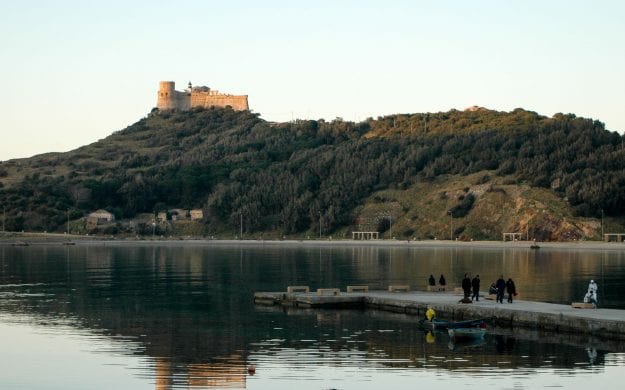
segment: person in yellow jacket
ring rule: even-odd
[[[428,305],[427,310],[425,314],[427,319],[427,320],[432,321],[436,316],[436,312],[429,306]]]

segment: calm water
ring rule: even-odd
[[[0,389],[142,389],[197,388],[310,389],[451,388],[531,389],[545,387],[581,388],[610,386],[625,375],[625,345],[581,336],[545,334],[530,331],[494,329],[480,345],[451,345],[445,333],[426,334],[418,329],[414,317],[379,312],[287,310],[253,306],[252,297],[255,291],[284,291],[287,285],[306,284],[313,288],[366,284],[373,288],[384,288],[389,284],[407,284],[424,290],[429,274],[445,274],[449,283],[458,285],[464,272],[480,273],[483,287],[502,273],[514,278],[523,299],[565,303],[582,298],[591,277],[599,283],[599,304],[604,307],[625,308],[625,252],[607,251],[445,249],[348,247],[206,246],[154,246],[108,245],[0,247]],[[256,364],[256,375],[247,374],[248,365]]]

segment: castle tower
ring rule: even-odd
[[[175,82],[171,81],[160,81],[159,86],[159,90],[157,94],[157,108],[160,110],[169,110],[178,108],[175,87]]]

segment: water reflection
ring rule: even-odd
[[[174,363],[170,360],[165,358],[156,358],[154,363],[155,379],[155,389],[162,390],[176,388],[226,388],[241,389],[246,388],[246,380],[248,373],[245,367],[245,363],[242,357],[237,355],[224,357],[222,362],[189,364],[183,367],[176,367]]]
[[[593,354],[589,356],[588,339],[545,333],[490,330],[485,339],[475,342],[451,343],[446,332],[426,332],[415,330],[414,322],[406,316],[350,312],[342,312],[334,316],[335,323],[317,324],[317,336],[299,340],[282,328],[278,329],[268,338],[254,344],[249,358],[260,367],[270,371],[266,374],[270,380],[289,383],[302,376],[312,376],[317,378],[318,373],[310,374],[319,366],[331,367],[336,371],[347,375],[360,372],[359,380],[380,381],[380,372],[391,372],[404,377],[409,377],[423,385],[431,384],[427,377],[428,373],[434,372],[445,378],[447,386],[477,387],[486,385],[482,380],[499,379],[513,375],[521,382],[531,381],[540,375],[579,376],[585,373],[594,375],[594,381],[602,381],[597,376],[604,373],[605,357],[611,354],[604,350],[594,348]],[[284,313],[314,322],[315,318],[313,314],[294,313]],[[474,386],[467,384],[467,376],[476,381]],[[339,379],[334,379],[334,385],[341,388]],[[395,379],[384,385],[394,384]]]
[[[141,246],[111,244],[87,246],[33,246],[24,248],[0,247],[0,324],[12,330],[19,323],[37,326],[40,334],[79,336],[98,341],[90,351],[97,354],[147,359],[130,365],[134,376],[153,388],[273,388],[294,385],[301,388],[324,388],[320,375],[335,379],[326,386],[348,388],[367,381],[379,384],[387,370],[398,370],[401,377],[427,376],[435,372],[453,381],[460,372],[495,378],[503,370],[514,370],[516,375],[534,376],[545,370],[557,370],[562,375],[579,375],[586,371],[601,373],[608,365],[625,366],[618,353],[625,350],[621,344],[589,338],[518,331],[494,330],[479,344],[450,344],[448,335],[418,331],[415,318],[384,313],[349,311],[312,311],[254,307],[251,298],[254,291],[279,291],[292,284],[304,284],[316,288],[364,284],[381,290],[389,284],[408,284],[417,289],[425,289],[429,274],[445,274],[450,284],[458,284],[464,272],[480,273],[484,285],[502,273],[515,279],[523,298],[565,303],[583,295],[590,277],[600,281],[600,306],[622,307],[624,303],[625,259],[621,252],[534,251],[517,249],[501,250],[444,248],[316,247]],[[77,382],[92,388],[87,372]],[[24,343],[42,342],[37,336],[24,336]],[[252,378],[246,369],[252,363],[259,369]],[[78,343],[70,336],[65,343]],[[327,374],[328,367],[340,374]],[[24,363],[33,356],[23,355]]]

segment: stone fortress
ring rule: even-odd
[[[197,86],[193,87],[189,81],[188,88],[184,91],[176,91],[174,81],[161,81],[159,84],[159,90],[157,96],[157,108],[160,110],[179,110],[181,111],[188,110],[194,107],[202,107],[206,108],[231,106],[235,110],[240,111],[245,110],[249,110],[247,95],[233,95],[221,93],[216,90],[212,90],[208,87],[204,86]]]

